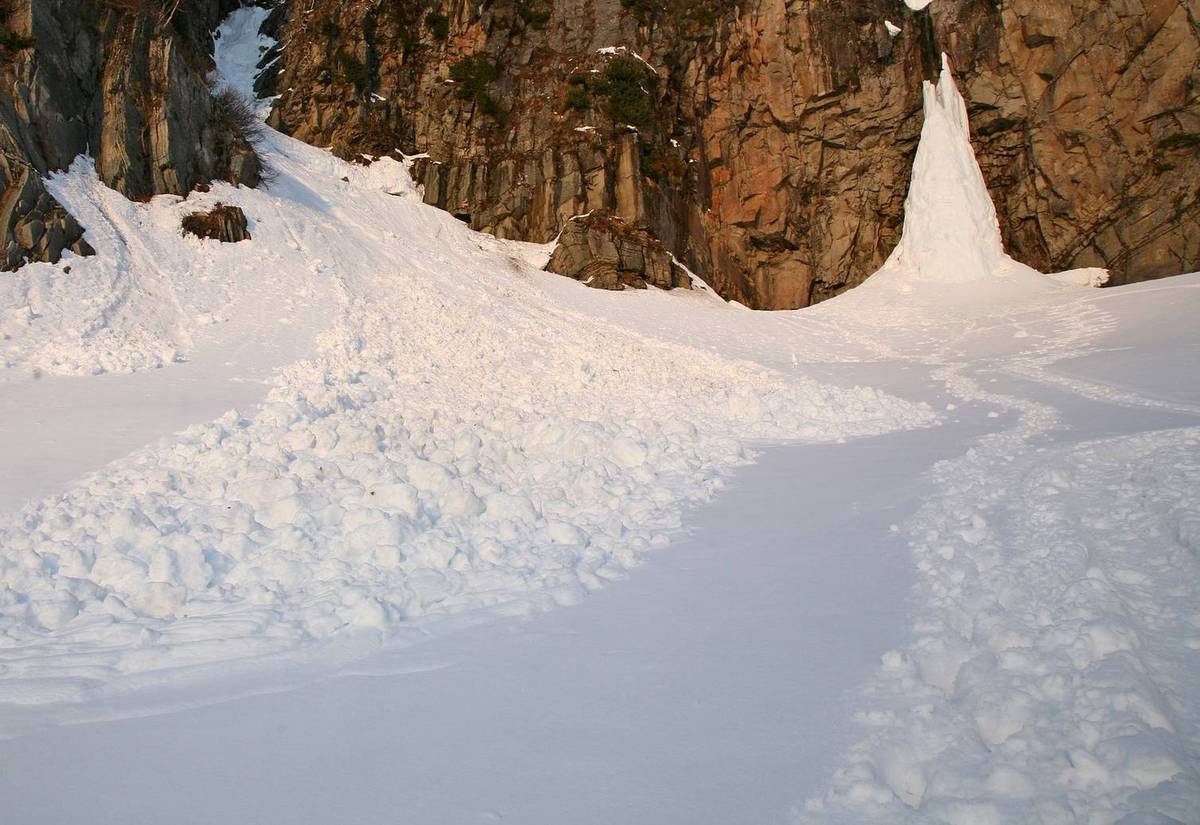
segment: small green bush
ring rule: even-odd
[[[605,97],[607,101],[606,113],[614,122],[627,124],[642,130],[653,128],[655,120],[651,97],[644,84],[655,82],[646,67],[639,61],[629,56],[619,55],[609,62],[594,89],[596,93]]]
[[[10,31],[0,32],[0,46],[6,50],[12,52],[26,50],[32,48],[36,45],[36,39],[32,37],[18,34]]]
[[[339,37],[341,33],[341,28],[336,22],[330,19],[324,19],[319,26],[319,31],[327,40],[332,41]]]
[[[432,11],[425,16],[425,25],[436,39],[441,40],[447,39],[449,32],[449,18],[444,14]]]
[[[499,69],[490,58],[482,53],[461,58],[450,66],[450,77],[458,86],[456,93],[460,99],[473,101],[485,115],[498,117],[501,111],[499,104],[489,93],[488,87],[499,78]]]
[[[635,18],[644,23],[657,16],[662,9],[660,3],[655,0],[621,0],[622,7],[633,14]]]
[[[340,75],[354,85],[358,93],[363,93],[370,86],[370,72],[367,66],[353,54],[346,52],[339,52],[336,58],[336,62]]]
[[[592,108],[592,98],[586,86],[576,85],[572,85],[567,89],[566,102],[567,106],[573,109],[580,110],[586,110]]]
[[[522,3],[518,8],[518,14],[526,24],[536,29],[542,29],[549,21],[552,15],[550,10],[535,7],[532,3]]]

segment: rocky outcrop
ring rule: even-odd
[[[1194,0],[1005,0],[939,0],[917,13],[898,0],[437,0],[399,4],[374,0],[307,0],[289,4],[275,19],[283,49],[264,85],[281,91],[272,122],[282,130],[345,155],[429,152],[415,168],[428,200],[499,236],[548,242],[576,215],[602,208],[646,230],[723,295],[760,308],[796,307],[832,296],[873,272],[895,244],[920,120],[919,82],[936,70],[939,51],[949,52],[972,110],[977,152],[1013,256],[1043,271],[1096,265],[1110,268],[1115,284],[1200,268],[1200,114],[1200,34]]]
[[[5,159],[4,266],[11,269],[25,259],[56,261],[64,247],[87,251],[79,239],[80,229],[42,187],[41,176],[64,168],[80,153],[91,153],[102,181],[132,198],[142,199],[161,193],[184,194],[201,181],[219,178],[256,185],[259,174],[252,147],[216,106],[206,79],[211,69],[211,32],[223,15],[237,6],[237,0],[10,0],[3,8],[4,39],[0,48],[0,153]]]
[[[648,232],[604,211],[600,210],[567,221],[545,270],[581,281],[592,288],[615,290],[627,288],[645,289],[648,285],[666,289],[691,287],[690,277],[658,240]]]
[[[181,227],[184,232],[200,238],[205,238],[227,243],[234,243],[251,238],[248,228],[248,222],[243,210],[239,207],[217,203],[210,211],[189,214],[182,219]]]
[[[4,186],[0,199],[0,230],[4,238],[3,256],[0,260],[0,269],[15,269],[28,260],[41,261],[57,260],[66,248],[83,255],[93,254],[92,247],[82,238],[83,229],[46,191],[37,172],[26,164],[0,154],[0,178]]]

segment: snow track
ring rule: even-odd
[[[943,371],[949,387],[963,402],[988,403],[1017,413],[1017,424],[979,441],[965,456],[936,465],[933,477],[940,492],[905,527],[919,572],[915,644],[885,656],[883,673],[866,691],[862,720],[871,732],[836,777],[829,797],[810,802],[809,819],[821,822],[1013,822],[1116,822],[1124,813],[1152,810],[1189,823],[1200,808],[1200,741],[1195,688],[1200,568],[1190,527],[1200,509],[1200,428],[1173,429],[1054,448],[1031,449],[1064,424],[1053,406],[985,391],[958,366]]]

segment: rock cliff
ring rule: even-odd
[[[836,294],[872,273],[895,244],[920,120],[919,82],[936,71],[939,51],[949,53],[970,106],[978,155],[1013,256],[1042,271],[1104,265],[1118,284],[1200,268],[1200,14],[1196,0],[938,0],[919,13],[895,0],[306,0],[281,5],[270,23],[282,46],[260,88],[279,91],[272,125],[341,154],[429,153],[415,166],[427,200],[496,235],[544,242],[555,238],[573,216],[601,209],[649,233],[724,296],[760,308],[798,307]]]
[[[0,229],[3,233],[3,268],[13,268],[25,260],[56,260],[65,248],[88,252],[79,226],[44,189],[42,176],[65,167],[80,153],[91,153],[103,181],[131,198],[144,199],[159,193],[184,194],[201,181],[222,178],[257,184],[259,173],[253,151],[210,90],[206,78],[211,70],[211,33],[222,16],[237,5],[237,0],[8,0],[0,5],[0,170],[5,188],[0,198]]]

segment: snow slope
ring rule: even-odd
[[[189,357],[195,332],[218,303],[261,306],[273,293],[332,298],[317,357],[289,364],[257,410],[227,413],[100,468],[54,498],[36,500],[0,521],[0,701],[19,704],[79,702],[149,683],[195,678],[198,666],[302,652],[315,643],[375,644],[417,617],[491,609],[512,613],[571,601],[623,573],[679,530],[684,507],[711,497],[731,469],[749,459],[754,438],[829,441],[931,424],[929,408],[863,387],[835,387],[720,355],[648,340],[642,333],[562,309],[531,286],[549,278],[447,215],[419,203],[403,165],[388,158],[360,167],[273,133],[266,153],[280,177],[266,192],[217,185],[208,193],[132,205],[102,188],[86,158],[51,183],[54,194],[90,227],[97,258],[20,273],[53,283],[56,297],[24,329],[11,365],[55,373],[155,367]],[[219,201],[240,205],[251,218],[252,241],[230,246],[179,237],[179,216]],[[80,306],[72,290],[115,283],[111,302]],[[254,39],[226,34],[217,44],[255,48]],[[220,66],[254,64],[219,53]],[[63,319],[74,312],[82,321],[64,333]],[[256,10],[237,12],[252,25]]]
[[[388,158],[357,166],[272,133],[267,152],[280,177],[266,192],[217,186],[209,193],[129,205],[101,187],[85,158],[50,186],[81,219],[99,256],[23,268],[0,294],[7,324],[5,386],[29,393],[34,369],[80,394],[112,372],[164,377],[196,365],[214,386],[241,374],[274,379],[262,402],[214,419],[197,408],[193,427],[117,458],[89,451],[90,473],[0,519],[0,735],[19,735],[56,721],[135,715],[205,701],[280,685],[283,672],[346,672],[346,662],[381,655],[408,662],[414,630],[436,657],[463,622],[571,603],[640,563],[645,551],[685,538],[685,518],[772,440],[826,445],[946,422],[946,437],[913,485],[921,500],[881,532],[894,490],[855,500],[853,480],[798,451],[789,472],[829,483],[865,514],[839,538],[817,532],[810,542],[861,541],[871,554],[906,545],[916,581],[907,603],[885,587],[880,616],[908,615],[907,635],[855,693],[858,745],[795,763],[805,777],[747,771],[731,796],[794,800],[774,817],[746,803],[747,818],[815,822],[1196,822],[1200,804],[1199,391],[1196,368],[1200,275],[1100,293],[1095,271],[1044,277],[1007,258],[970,144],[965,108],[948,68],[925,95],[926,117],[900,248],[865,286],[806,312],[761,314],[722,304],[706,293],[599,293],[537,270],[546,250],[480,236],[418,200],[402,164]],[[606,656],[607,681],[573,686],[584,708],[605,706],[604,684],[682,695],[695,658],[731,663],[748,641],[820,668],[818,645],[777,620],[766,630],[772,580],[795,582],[796,617],[846,648],[847,674],[881,637],[828,610],[838,593],[803,572],[804,542],[791,538],[786,552],[735,592],[749,631],[698,638],[676,624],[656,668]],[[49,773],[56,753],[141,753],[138,737],[194,728],[200,718],[185,710],[175,723],[124,722],[99,735],[62,733],[43,751],[19,738],[0,745],[14,791]],[[643,737],[629,730],[602,752],[588,740],[550,739],[550,753],[534,752],[535,737],[489,728],[461,743],[504,741],[516,765],[583,760],[603,779],[605,762],[655,751],[669,731],[649,718]],[[522,797],[525,822],[703,820],[702,810],[605,785],[616,810]],[[537,707],[558,707],[535,684],[504,668],[510,646],[479,633],[480,666],[422,699],[499,708],[489,678],[513,679]],[[782,667],[758,670],[781,731],[815,730],[840,703]],[[293,732],[287,754],[332,735],[285,703],[239,700],[205,717],[232,731],[256,725]],[[178,217],[219,200],[245,208],[255,240],[229,247],[179,237]],[[355,730],[345,771],[411,736],[417,748],[441,736],[436,724],[396,727],[370,713]],[[261,47],[254,8],[239,10],[223,26],[217,58],[223,72],[248,71]],[[447,820],[464,788],[496,787],[482,768],[459,784],[409,777],[430,818]],[[745,563],[717,533],[691,537],[711,560],[704,598],[720,593],[720,566]],[[289,810],[286,793],[252,785],[256,808],[214,808],[214,817]],[[71,798],[48,793],[20,800],[29,821],[52,821]],[[382,820],[363,787],[320,802]],[[263,738],[237,745],[247,764],[290,765]],[[210,778],[227,744],[194,752],[186,769]],[[307,687],[299,706],[340,697],[344,681]],[[713,786],[724,776],[718,759],[678,778]],[[225,354],[247,341],[272,351],[243,364]],[[758,728],[723,741],[737,754],[767,736]],[[798,514],[776,504],[755,519],[790,526]],[[873,473],[866,448],[852,453],[855,473]],[[87,775],[73,786],[83,800],[99,790]],[[387,690],[406,697],[411,682],[396,676]],[[720,679],[734,705],[748,694]],[[110,822],[131,818],[114,798]],[[814,792],[813,770],[833,774]],[[479,750],[460,764],[487,765]]]

